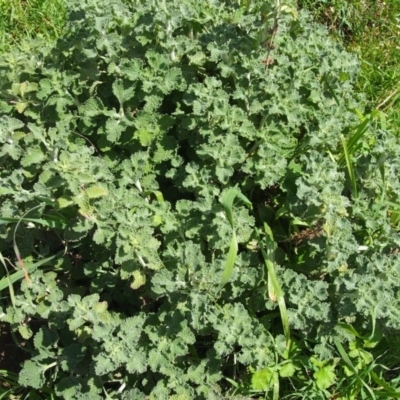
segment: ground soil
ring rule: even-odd
[[[27,359],[28,353],[20,349],[14,341],[10,333],[9,326],[8,324],[0,324],[0,370],[5,370],[14,372],[18,373],[20,371],[21,367],[20,368],[21,363]],[[22,343],[19,345],[23,345]]]

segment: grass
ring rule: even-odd
[[[298,0],[299,7],[310,10],[316,20],[325,25],[336,39],[343,42],[349,50],[358,54],[362,63],[361,73],[358,82],[358,89],[366,95],[368,102],[368,112],[378,109],[386,113],[388,128],[396,134],[400,136],[400,44],[398,40],[400,33],[400,2],[396,0],[303,0]]]
[[[43,37],[48,40],[52,40],[58,37],[62,32],[65,21],[64,0],[0,0],[0,51],[5,51],[12,46],[18,45],[21,40],[36,37]]]
[[[10,371],[0,370],[0,400],[7,399],[17,399],[17,394],[22,390],[18,383],[18,375]]]

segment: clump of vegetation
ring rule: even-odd
[[[399,92],[400,72],[400,55],[398,41],[400,33],[400,4],[397,0],[377,1],[369,1],[349,0],[320,1],[298,0],[300,7],[310,11],[316,20],[327,26],[332,36],[345,43],[346,47],[351,51],[358,54],[362,62],[362,66],[357,84],[358,90],[366,94],[369,112],[375,109],[383,111],[387,116],[387,124],[396,135],[400,135],[400,116],[398,109],[400,96]]]
[[[16,47],[30,46],[25,42],[29,42],[37,38],[41,38],[48,42],[53,41],[62,34],[65,23],[66,14],[65,13],[64,0],[28,0],[24,1],[18,0],[2,0],[0,3],[0,54]]]
[[[65,9],[63,0],[10,0],[6,1],[2,0],[0,3],[0,51],[4,52],[15,46],[20,45],[22,40],[31,39],[40,36],[50,41],[58,37],[62,32],[65,22]]]
[[[1,158],[0,260],[5,270],[0,289],[11,294],[1,302],[0,316],[25,343],[30,355],[17,378],[20,386],[67,399],[117,397],[128,399],[253,397],[288,398],[389,398],[398,394],[396,381],[379,362],[382,345],[398,334],[399,245],[400,145],[394,136],[374,125],[374,113],[364,115],[363,98],[354,88],[359,70],[358,59],[329,37],[325,28],[312,23],[308,13],[297,11],[294,3],[256,1],[161,1],[69,0],[66,31],[55,44],[40,39],[3,54],[0,59]]]

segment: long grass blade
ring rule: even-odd
[[[400,211],[400,203],[393,202],[389,201],[384,201],[384,205],[385,204],[393,208],[393,210],[398,211]]]
[[[226,215],[231,226],[233,229],[233,216],[232,212],[233,208],[233,205],[235,198],[238,198],[250,208],[252,208],[252,204],[249,199],[245,196],[235,187],[235,188],[228,189],[224,196],[222,200],[222,204],[224,208]]]
[[[3,265],[4,268],[6,272],[6,276],[9,290],[11,302],[13,307],[15,308],[16,303],[15,299],[15,295],[14,290],[12,283],[10,279],[9,272],[7,267],[6,262],[1,252],[0,253],[0,261]]]
[[[19,270],[8,276],[4,277],[0,280],[0,292],[9,286],[10,283],[14,283],[19,280],[23,278],[25,275],[23,270]],[[33,264],[28,264],[25,266],[26,270],[30,273],[34,272],[37,268],[45,264],[46,264],[60,255],[61,254],[56,254],[54,255],[39,261]]]
[[[343,347],[341,343],[336,339],[335,340],[335,344],[337,348],[340,355],[347,366],[354,374],[357,374],[357,372],[354,366]]]
[[[359,375],[357,370],[354,366],[352,362],[344,349],[341,343],[336,339],[335,338],[334,342],[343,360],[347,366],[353,373],[358,381],[365,387],[371,396],[371,399],[375,400],[376,399],[375,395],[373,391],[370,387]]]
[[[49,217],[45,219],[43,218],[38,219],[36,218],[18,218],[4,217],[0,217],[0,225],[2,225],[12,223],[18,223],[19,221],[24,222],[28,222],[35,223],[40,225],[49,227],[54,228],[59,228],[61,229],[66,227],[67,225],[66,221],[65,221],[61,218],[57,218]]]
[[[30,212],[40,207],[41,207],[41,204],[30,209],[23,214],[18,220],[14,229],[13,236],[13,247],[15,254],[16,255],[18,264],[22,270],[26,281],[30,283],[30,278],[28,273],[26,269],[22,258],[19,251],[16,240],[16,233],[20,224],[23,220],[24,217]]]
[[[264,230],[266,235],[265,246],[264,250],[264,243],[261,239],[259,232],[257,233],[259,244],[267,271],[268,275],[268,294],[271,300],[278,302],[282,324],[287,346],[289,348],[291,343],[290,336],[290,327],[288,315],[285,301],[283,291],[276,276],[275,267],[275,259],[274,255],[276,246],[273,236],[272,231],[268,225],[269,224],[264,223]]]
[[[341,135],[341,139],[345,158],[348,171],[348,173],[353,191],[353,196],[356,198],[358,196],[355,175],[353,165],[351,160],[351,156],[349,152],[346,140],[343,135]]]
[[[274,372],[273,377],[273,395],[272,399],[275,400],[279,400],[279,376],[277,372]]]
[[[400,392],[398,391],[390,385],[383,379],[379,377],[378,376],[374,371],[371,371],[371,377],[376,384],[380,387],[384,389],[384,391],[379,390],[378,392],[380,396],[386,396],[386,398],[400,398]]]
[[[251,208],[252,206],[251,202],[235,187],[235,188],[228,189],[222,199],[222,203],[224,208],[225,214],[231,227],[232,231],[232,236],[229,249],[228,254],[223,273],[221,278],[220,285],[220,290],[229,280],[232,274],[237,255],[238,247],[233,218],[233,208],[234,200],[237,198],[243,202]]]
[[[360,124],[355,127],[352,135],[348,138],[347,145],[348,152],[350,155],[354,155],[357,149],[358,144],[366,132],[367,132],[372,120],[376,115],[375,111],[365,117],[358,109],[353,111],[357,114],[361,121]],[[346,156],[344,152],[342,152],[339,158],[338,163],[339,167],[342,168],[346,165]]]
[[[228,282],[233,271],[233,268],[236,260],[238,248],[238,246],[235,232],[233,230],[232,235],[232,237],[228,254],[221,280],[220,285],[222,287]]]

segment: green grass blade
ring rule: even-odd
[[[267,268],[268,278],[268,294],[271,301],[277,301],[277,297],[279,297],[280,293],[277,293],[276,286],[277,286],[274,282],[275,271],[274,269],[275,255],[274,257],[275,252],[275,248],[276,248],[271,229],[267,224],[264,224],[264,230],[266,234],[266,254],[268,266]]]
[[[229,280],[231,276],[236,259],[238,249],[238,245],[235,230],[232,213],[234,200],[237,198],[239,199],[251,208],[252,206],[251,202],[235,187],[227,190],[222,199],[222,204],[224,208],[226,216],[232,229],[232,236],[229,249],[228,254],[223,273],[221,279],[220,286],[220,290]]]
[[[376,329],[376,318],[375,311],[371,311],[371,318],[372,328],[371,332],[369,336],[361,335],[351,324],[345,323],[342,322],[337,324],[337,326],[354,336],[365,341],[371,342],[375,338],[377,334]]]
[[[344,153],[348,171],[348,173],[353,191],[353,194],[355,198],[358,196],[355,175],[353,165],[351,160],[351,156],[349,152],[346,140],[343,135],[341,135],[341,139]]]
[[[387,398],[400,398],[400,392],[395,390],[394,388],[383,379],[379,377],[378,376],[375,372],[371,371],[371,377],[376,384],[380,387],[384,389],[383,394],[380,390],[378,393],[382,396],[383,395],[387,396]]]
[[[359,125],[354,128],[354,133],[348,138],[347,142],[347,146],[348,154],[354,155],[357,149],[357,145],[360,141],[365,133],[367,132],[370,125],[371,121],[375,116],[375,112],[372,113],[365,117],[358,109],[353,111],[357,114],[361,121]],[[343,169],[346,164],[346,155],[344,151],[340,155],[338,162],[339,167]]]
[[[335,338],[334,342],[337,348],[340,355],[347,366],[356,376],[357,374],[357,372],[354,366],[343,347],[341,343],[336,339]]]
[[[268,275],[268,284],[269,296],[272,300],[276,300],[278,303],[283,328],[288,348],[290,345],[290,328],[288,315],[284,297],[283,291],[277,279],[274,266],[275,262],[274,254],[276,246],[273,236],[272,231],[268,225],[264,222],[264,230],[266,234],[265,249],[264,248],[264,242],[262,242],[258,231],[257,234],[259,243]]]
[[[1,252],[0,253],[0,261],[3,265],[4,268],[6,272],[6,277],[10,295],[11,302],[13,307],[15,308],[16,303],[15,300],[15,296],[14,289],[12,283],[10,279],[9,272],[4,258]]]
[[[43,205],[40,204],[28,210],[19,218],[17,220],[16,226],[15,226],[13,234],[13,247],[15,254],[16,255],[18,264],[22,270],[26,280],[29,282],[30,280],[28,272],[24,264],[24,262],[20,254],[18,246],[16,240],[16,233],[20,224],[24,219],[27,214]]]
[[[145,197],[151,196],[152,194],[159,203],[163,203],[164,202],[164,198],[162,192],[157,190],[148,190],[143,193]]]
[[[23,270],[19,270],[6,277],[3,277],[0,281],[0,291],[1,291],[8,287],[10,283],[14,283],[24,277],[24,272]],[[39,261],[33,264],[28,264],[25,266],[26,270],[30,273],[34,272],[37,268],[45,264],[59,256],[61,254],[56,254],[54,255]]]
[[[400,211],[400,203],[393,202],[389,201],[384,201],[384,205],[385,204],[393,208],[393,210],[398,211]]]
[[[275,400],[279,400],[279,374],[276,372],[274,372],[273,379],[273,395],[272,399]]]
[[[335,338],[334,342],[343,360],[348,367],[353,373],[355,377],[367,390],[371,396],[372,397],[370,398],[375,400],[375,395],[373,391],[367,383],[361,378],[349,357],[343,347],[341,343],[336,339]]]
[[[222,204],[224,208],[225,212],[225,213],[232,228],[234,228],[232,211],[233,209],[233,205],[235,198],[238,198],[250,208],[252,208],[252,204],[249,199],[245,196],[235,187],[235,188],[228,189],[222,199]]]
[[[49,227],[54,228],[59,228],[61,229],[66,227],[67,225],[66,221],[65,221],[61,218],[49,218],[45,219],[41,218],[40,219],[34,218],[18,218],[4,217],[0,217],[0,225],[2,225],[12,223],[18,223],[19,221],[24,222],[28,222],[35,223],[40,225]]]
[[[350,137],[348,141],[348,147],[352,154],[354,154],[356,147],[360,140],[367,131],[369,127],[371,122],[370,118],[366,118],[365,120],[360,123],[357,127],[355,131]]]
[[[221,280],[220,285],[221,288],[228,282],[232,273],[233,269],[236,259],[238,248],[238,246],[235,231],[232,232],[232,237],[228,254]]]

